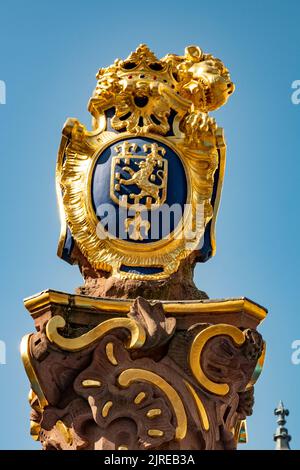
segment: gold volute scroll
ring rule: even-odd
[[[68,351],[73,351],[71,352],[79,351],[93,344],[113,329],[119,328],[123,328],[129,331],[130,335],[130,339],[126,345],[128,349],[140,348],[144,343],[146,338],[145,332],[142,326],[138,323],[131,319],[125,318],[115,318],[104,321],[88,332],[76,338],[67,338],[61,335],[58,331],[58,329],[64,328],[66,323],[63,317],[59,316],[53,316],[48,322],[46,326],[46,334],[50,342],[54,343],[62,349]]]
[[[216,324],[208,327],[197,334],[192,343],[189,355],[189,362],[190,368],[194,376],[202,387],[206,390],[217,395],[224,396],[229,392],[229,388],[228,384],[216,383],[210,380],[205,374],[202,368],[201,361],[201,355],[204,348],[209,340],[214,337],[222,335],[229,336],[237,346],[241,346],[245,341],[245,337],[242,331],[235,326],[224,324]]]
[[[193,386],[188,382],[184,380],[184,382],[187,388],[191,394],[193,398],[198,411],[199,416],[204,430],[208,431],[210,427],[209,420],[205,407],[202,401]]]
[[[38,378],[32,363],[30,351],[30,341],[31,335],[29,334],[22,338],[21,342],[20,347],[21,356],[26,373],[30,381],[32,389],[38,399],[40,408],[42,409],[48,405],[48,401],[39,382]]]

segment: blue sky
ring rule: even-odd
[[[196,268],[196,283],[213,298],[247,296],[267,307],[270,312],[261,329],[268,346],[265,368],[256,388],[256,404],[253,415],[248,421],[250,444],[241,448],[258,449],[273,449],[272,435],[275,429],[274,408],[281,398],[290,410],[288,428],[293,437],[291,446],[300,449],[300,367],[291,363],[291,342],[300,338],[299,239],[300,106],[291,103],[291,83],[300,78],[299,1],[196,1],[108,2],[94,1],[6,1],[0,3],[0,79],[5,81],[7,89],[7,105],[0,105],[1,164],[3,178],[1,182],[1,302],[0,338],[7,344],[7,365],[0,365],[0,412],[1,422],[0,449],[35,449],[40,447],[29,438],[29,407],[27,403],[28,383],[20,361],[18,348],[21,336],[33,330],[33,323],[22,303],[22,299],[46,288],[50,288],[72,292],[82,282],[79,271],[55,257],[59,228],[54,182],[56,156],[63,124],[67,117],[76,117],[88,125],[91,121],[86,106],[95,84],[95,74],[99,67],[109,65],[117,57],[123,58],[140,43],[145,42],[160,57],[169,52],[181,54],[187,44],[194,44],[222,59],[229,68],[237,89],[227,105],[215,113],[218,124],[224,127],[228,146],[226,176],[217,226],[217,253],[214,259]]]

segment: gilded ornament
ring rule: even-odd
[[[208,114],[224,104],[234,89],[228,71],[221,61],[196,46],[187,47],[183,56],[170,54],[159,60],[146,45],[142,45],[125,60],[116,60],[112,66],[100,69],[97,75],[97,85],[89,103],[89,110],[93,117],[93,131],[88,131],[77,119],[69,119],[65,125],[58,157],[56,178],[62,230],[57,254],[73,264],[76,260],[71,254],[73,241],[95,270],[103,270],[124,278],[149,280],[165,278],[176,272],[181,261],[194,251],[198,252],[198,259],[204,261],[215,253],[214,230],[225,166],[225,144],[222,130]],[[113,207],[107,216],[106,205]],[[174,206],[181,213],[174,216]],[[203,236],[210,242],[203,245]],[[123,217],[124,209],[131,211]],[[113,220],[114,228],[109,227]]]

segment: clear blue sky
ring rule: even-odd
[[[217,254],[214,259],[196,268],[196,283],[213,298],[246,296],[268,307],[269,315],[261,329],[268,344],[268,354],[263,374],[256,388],[256,404],[253,416],[248,421],[250,443],[243,449],[273,449],[272,435],[275,428],[274,408],[281,398],[290,409],[288,428],[293,437],[292,447],[300,449],[300,367],[291,363],[291,342],[300,338],[299,233],[300,107],[291,103],[291,83],[300,78],[300,46],[299,31],[300,3],[296,1],[231,1],[126,1],[20,1],[1,1],[0,14],[0,80],[5,80],[7,88],[7,104],[0,107],[1,163],[2,172],[1,189],[1,304],[0,339],[7,343],[7,365],[0,365],[0,449],[34,449],[40,447],[29,438],[29,407],[27,403],[28,383],[20,361],[18,347],[22,335],[33,330],[33,324],[22,303],[22,299],[46,288],[50,288],[72,292],[82,282],[77,267],[72,267],[55,257],[59,228],[54,185],[55,163],[62,125],[68,116],[76,117],[88,125],[90,121],[86,106],[95,84],[95,74],[99,67],[109,65],[117,57],[123,58],[140,43],[146,42],[159,57],[171,52],[181,54],[187,44],[195,44],[225,61],[236,84],[236,91],[226,106],[215,114],[218,123],[225,128],[228,147],[226,178],[217,227]]]

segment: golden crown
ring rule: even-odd
[[[169,120],[172,110],[182,118],[181,127],[183,131],[185,125],[184,118],[191,113],[201,115],[202,124],[202,131],[212,123],[205,116],[210,111],[217,109],[225,103],[234,89],[228,70],[221,61],[209,54],[205,54],[198,46],[188,46],[183,56],[169,54],[159,60],[155,55],[146,45],[142,44],[124,60],[117,59],[114,64],[106,68],[101,68],[96,75],[98,81],[94,92],[89,104],[89,109],[95,120],[94,124],[97,128],[99,117],[109,109],[113,109],[113,116],[111,122],[112,128],[119,131],[123,130],[136,133],[158,133],[163,135],[170,131],[171,126]],[[197,125],[201,125],[197,118]]]

